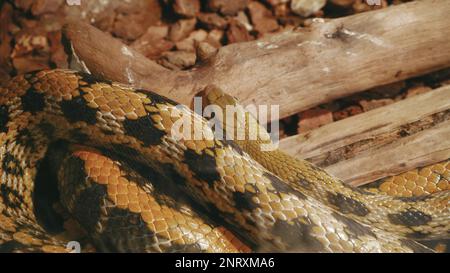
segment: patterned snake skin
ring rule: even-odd
[[[176,107],[176,103],[150,92],[96,79],[89,75],[66,70],[51,70],[17,76],[0,89],[0,252],[66,252],[66,240],[46,229],[37,216],[41,212],[37,205],[41,201],[38,193],[40,168],[46,158],[51,157],[51,168],[57,177],[60,202],[65,210],[81,225],[98,251],[127,252],[241,252],[264,251],[327,252],[426,252],[432,251],[411,239],[432,238],[448,238],[450,227],[449,192],[445,191],[422,197],[395,197],[350,187],[308,163],[291,158],[279,151],[261,152],[258,145],[267,141],[224,141],[212,138],[213,133],[204,119],[185,107]],[[199,129],[206,137],[201,140],[178,139],[171,135],[171,127],[184,115],[196,121],[192,130]],[[209,100],[220,105],[237,103],[217,90],[207,94]]]

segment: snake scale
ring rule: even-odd
[[[98,251],[123,252],[260,252],[270,251],[311,252],[427,252],[432,251],[414,240],[428,238],[448,238],[450,228],[449,191],[444,191],[421,197],[394,197],[348,186],[310,163],[292,158],[278,150],[263,152],[258,145],[269,142],[263,138],[252,141],[235,141],[207,138],[199,140],[175,139],[171,134],[172,125],[184,115],[191,117],[207,136],[214,134],[206,125],[207,121],[189,109],[154,93],[95,78],[90,75],[68,70],[47,70],[17,76],[0,88],[0,252],[64,252],[67,241],[47,230],[38,217],[39,209],[36,204],[42,196],[37,194],[40,170],[46,158],[50,158],[51,171],[56,175],[60,202],[64,208],[83,228]],[[235,100],[213,88],[204,97],[219,105],[238,104]]]

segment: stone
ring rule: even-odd
[[[174,47],[174,43],[166,39],[168,32],[168,26],[150,26],[147,30],[141,37],[133,42],[130,46],[132,48],[151,59],[156,59],[160,57],[162,53],[170,50]]]
[[[286,17],[290,15],[290,10],[289,6],[285,3],[286,4],[280,4],[273,7],[274,14],[279,20],[280,18],[281,17]]]
[[[227,21],[222,17],[215,13],[200,13],[197,17],[197,18],[201,23],[204,26],[208,29],[216,29],[214,28],[221,29],[225,29],[227,26]]]
[[[8,3],[4,3],[0,11],[0,19],[2,26],[0,29],[0,68],[5,71],[4,75],[8,75],[8,72],[12,70],[12,66],[10,58],[11,53],[13,48],[12,45],[13,38],[11,35],[10,29],[13,24],[12,22],[13,18],[13,10],[12,6]],[[3,77],[6,78],[8,77]]]
[[[14,46],[13,50],[11,54],[11,58],[21,57],[29,54],[36,53],[35,55],[45,55],[49,53],[49,46],[47,37],[41,34],[34,34],[23,32],[15,36],[16,42]]]
[[[137,13],[135,14],[119,14],[117,17],[113,27],[113,31],[114,35],[127,40],[135,40],[144,33],[149,24],[145,22],[145,14],[141,13]]]
[[[412,97],[421,94],[426,93],[432,90],[432,88],[427,86],[423,86],[423,85],[421,86],[416,86],[409,89],[408,90],[406,96],[406,98]]]
[[[222,42],[224,35],[224,31],[222,30],[214,29],[208,33],[206,40],[208,43],[216,48],[220,48],[222,46]]]
[[[208,5],[209,9],[215,12],[219,12],[224,15],[235,15],[236,13],[245,9],[250,1],[248,0],[210,0],[209,2],[208,0]]]
[[[252,31],[253,29],[253,27],[250,22],[249,19],[245,13],[245,12],[242,11],[238,13],[236,17],[233,17],[247,29],[247,31]]]
[[[200,1],[198,0],[175,0],[173,4],[173,9],[177,14],[188,17],[194,17],[200,10]]]
[[[10,77],[8,70],[2,67],[0,67],[0,86],[5,84],[11,79],[11,75]]]
[[[15,0],[14,3],[15,7],[16,7],[25,11],[29,10],[31,7],[33,3],[33,0]]]
[[[365,112],[384,106],[391,104],[395,101],[391,99],[374,99],[372,100],[361,100],[359,103]]]
[[[386,0],[379,0],[381,1],[381,5],[368,5],[366,1],[367,0],[355,0],[352,6],[355,13],[358,13],[372,10],[384,8],[388,6],[388,4]]]
[[[326,0],[292,0],[291,3],[291,8],[292,12],[304,17],[308,17],[312,15],[320,10],[325,6],[326,2]]]
[[[405,81],[398,81],[400,82],[396,82],[376,87],[371,89],[370,93],[374,94],[378,94],[379,96],[386,97],[394,97],[402,92],[406,85]]]
[[[345,7],[346,8],[351,6],[355,1],[356,0],[331,0],[331,4],[332,2],[333,4],[341,7]]]
[[[48,56],[26,56],[22,57],[17,57],[12,59],[13,66],[16,70],[18,74],[24,74],[30,72],[44,69],[48,69],[50,68],[48,64],[49,59]]]
[[[158,0],[152,0],[148,1],[121,1],[119,6],[117,9],[117,15],[113,26],[112,33],[121,38],[127,40],[134,40],[143,35],[150,26],[155,24],[160,21],[162,12]]]
[[[31,13],[36,16],[46,13],[51,13],[56,12],[59,8],[64,2],[64,0],[37,0],[35,1],[34,1],[31,7]]]
[[[177,42],[175,45],[178,51],[179,50],[183,51],[194,52],[195,50],[195,42],[201,42],[205,40],[207,38],[208,34],[205,30],[201,29],[200,29],[193,32],[186,38],[181,41]]]
[[[330,110],[319,108],[314,108],[301,112],[299,115],[298,129],[298,133],[303,133],[319,127],[329,123],[333,122],[333,116]]]
[[[245,26],[235,19],[231,19],[233,20],[230,20],[230,24],[228,29],[226,32],[228,43],[232,43],[243,42],[252,40],[252,37]]]
[[[274,31],[279,28],[277,21],[272,14],[270,10],[269,10],[262,4],[258,2],[252,2],[248,5],[249,15],[250,13],[250,18],[254,26],[255,30],[261,34]]]
[[[352,105],[341,110],[334,112],[333,113],[333,119],[336,121],[340,120],[359,114],[363,112],[362,108],[360,106]]]
[[[265,0],[265,2],[266,2],[272,6],[273,7],[277,6],[278,5],[287,3],[291,0]]]
[[[171,51],[163,53],[162,59],[160,60],[160,64],[170,69],[185,69],[190,67],[194,65],[196,61],[196,54],[192,52],[182,51]]]
[[[176,42],[181,40],[187,37],[193,30],[194,32],[195,26],[197,21],[195,17],[190,19],[183,19],[179,20],[174,24],[171,26],[170,30],[169,37],[171,41]]]
[[[61,40],[62,34],[60,30],[59,31],[49,32],[47,35],[50,47],[50,60],[56,67],[61,68],[68,68],[68,65],[67,54],[65,53],[63,45],[61,44]]]
[[[196,53],[198,58],[202,61],[204,61],[211,57],[216,53],[218,49],[207,42],[199,42],[196,47]]]

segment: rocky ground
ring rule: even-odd
[[[67,68],[66,56],[60,42],[61,36],[61,28],[66,18],[74,18],[86,21],[120,39],[149,58],[170,69],[179,70],[190,69],[201,64],[203,57],[210,52],[228,44],[249,41],[291,28],[307,28],[315,17],[334,18],[386,7],[408,1],[391,1],[381,0],[379,5],[372,5],[378,1],[348,0],[264,0],[259,1],[245,0],[143,0],[117,1],[50,0],[17,0],[4,2],[1,8],[0,17],[2,24],[0,31],[0,83],[15,75],[46,68]],[[310,130],[331,122],[364,112],[420,93],[427,92],[441,85],[450,83],[450,69],[424,76],[380,87],[310,109],[281,120],[281,138]]]

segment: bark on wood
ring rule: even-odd
[[[361,185],[390,175],[394,175],[417,167],[431,164],[450,158],[450,86],[445,86],[427,93],[419,95],[336,122],[324,126],[309,132],[284,139],[280,143],[280,148],[295,157],[306,159],[322,167],[332,174],[353,185]]]
[[[257,41],[229,45],[222,48],[208,62],[190,71],[170,71],[145,58],[120,42],[88,25],[73,22],[65,27],[66,37],[72,41],[75,52],[85,63],[91,72],[116,81],[132,83],[136,86],[152,90],[184,104],[189,104],[193,96],[207,85],[213,83],[242,100],[244,104],[280,104],[281,118],[327,101],[376,86],[389,83],[450,66],[450,1],[442,0],[422,0],[408,3],[388,8],[324,22],[316,21],[309,30],[299,29],[274,35]]]

